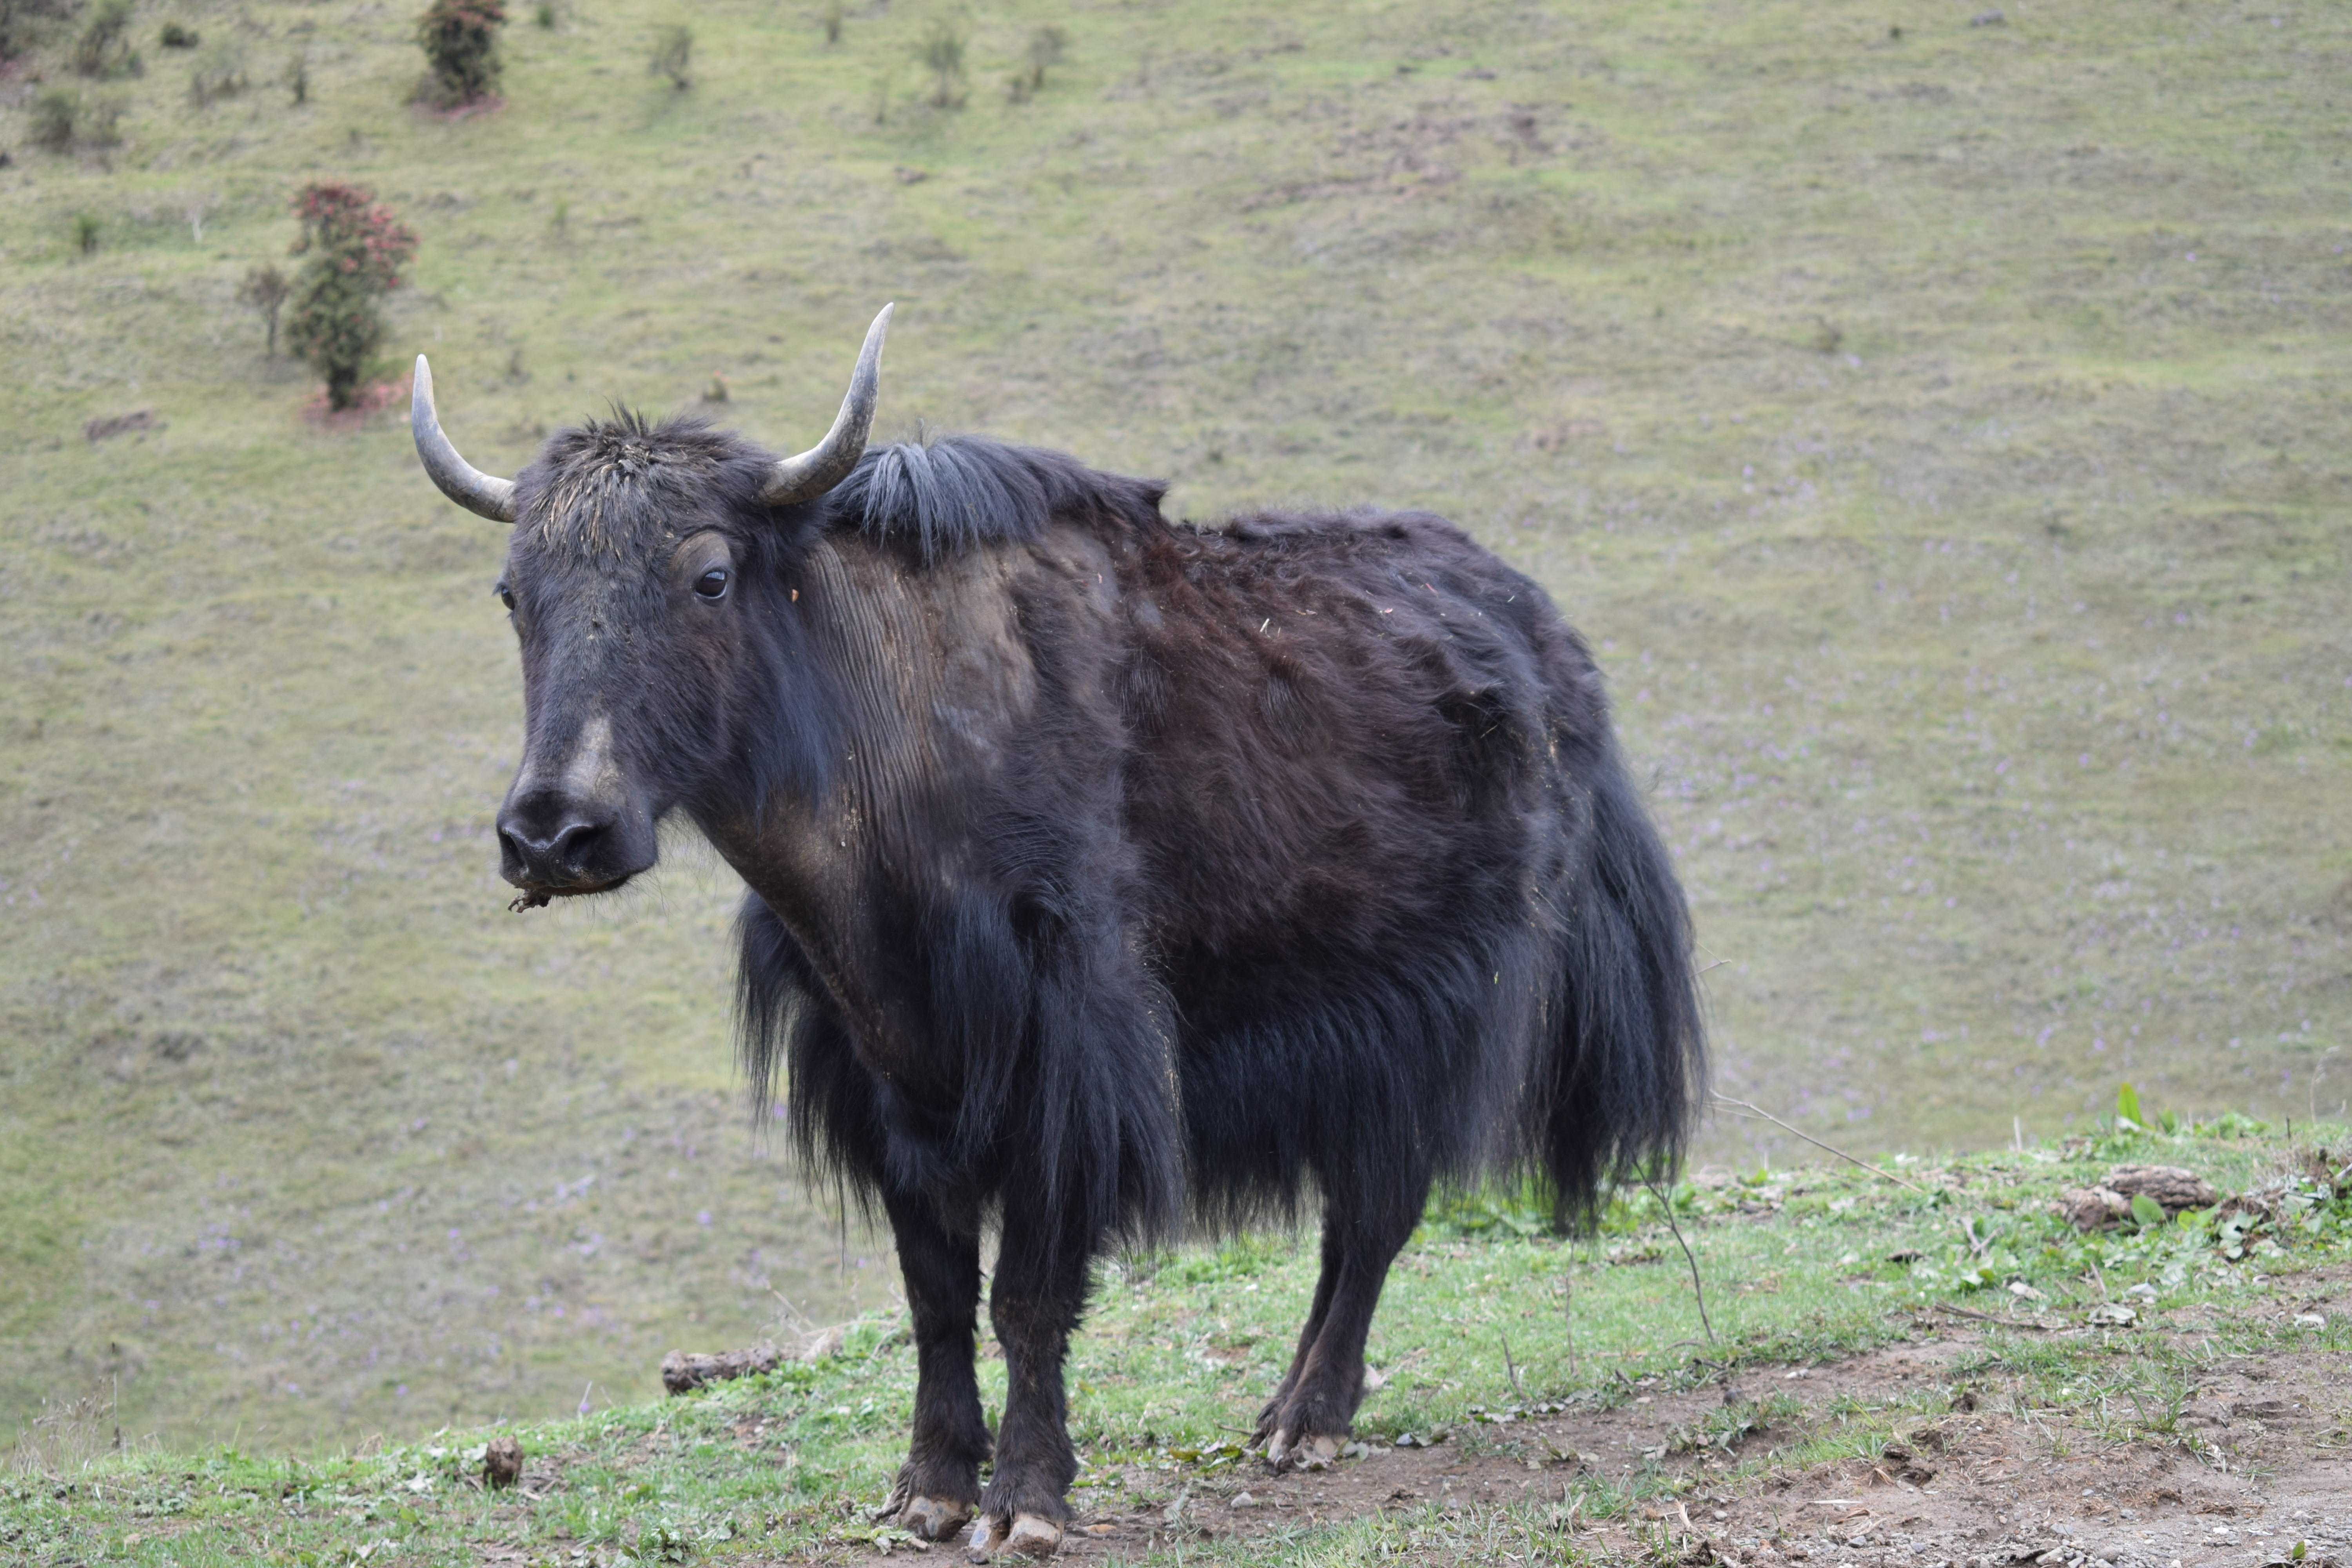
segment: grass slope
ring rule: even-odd
[[[1370,1352],[1388,1383],[1370,1398],[1357,1430],[1370,1443],[1447,1441],[1551,1471],[1538,1500],[1514,1506],[1412,1507],[1242,1542],[1185,1543],[1181,1529],[1147,1561],[1328,1563],[1485,1558],[1507,1546],[1522,1562],[1584,1560],[1562,1517],[1627,1519],[1639,1505],[1757,1471],[1877,1452],[1896,1419],[1947,1411],[1962,1391],[1944,1381],[1800,1422],[1785,1397],[1693,1427],[1662,1449],[1561,1455],[1532,1449],[1506,1416],[1563,1406],[1611,1407],[1738,1369],[1761,1388],[1769,1368],[1933,1332],[1914,1313],[1943,1301],[2013,1323],[1974,1364],[1987,1389],[2014,1378],[2017,1405],[2063,1424],[2094,1411],[2103,1442],[2177,1441],[2186,1362],[2272,1346],[2352,1349],[2352,1319],[2298,1313],[2299,1276],[2352,1253],[2352,1199],[2308,1173],[2331,1159],[2235,1121],[2175,1138],[2112,1131],[2064,1146],[1901,1166],[1910,1191],[1843,1166],[1717,1175],[1673,1197],[1703,1282],[1716,1343],[1706,1341],[1681,1248],[1649,1194],[1616,1206],[1596,1238],[1561,1244],[1507,1204],[1464,1205],[1423,1228],[1393,1273]],[[0,1541],[29,1561],[341,1563],[390,1550],[409,1563],[856,1559],[907,1539],[870,1521],[901,1458],[915,1369],[902,1310],[861,1317],[813,1359],[677,1400],[514,1428],[527,1454],[524,1491],[486,1494],[476,1480],[488,1430],[440,1431],[423,1443],[287,1460],[237,1449],[110,1454],[103,1405],[50,1431],[41,1465],[0,1487]],[[1255,1470],[1233,1437],[1277,1380],[1314,1283],[1313,1249],[1242,1242],[1216,1251],[1128,1258],[1102,1269],[1096,1308],[1072,1354],[1072,1425],[1084,1463],[1074,1503],[1102,1514],[1231,1495]],[[2045,1211],[2061,1183],[2093,1181],[2116,1161],[2186,1163],[2229,1190],[2284,1179],[2301,1197],[2283,1218],[2240,1235],[2214,1216],[2084,1238]],[[1004,1363],[983,1341],[983,1398],[1001,1406]],[[2137,1305],[2137,1322],[2099,1328],[2108,1297]]]
[[[1064,446],[1108,467],[1170,475],[1189,513],[1270,500],[1431,505],[1542,577],[1601,651],[1697,907],[1730,1091],[1874,1146],[1980,1144],[2060,1127],[2131,1077],[2174,1106],[2309,1115],[2346,1091],[2336,1050],[2352,1018],[2352,605],[2347,605],[2347,16],[2233,5],[2010,8],[1997,27],[1925,3],[1234,6],[1227,1],[973,7],[966,107],[933,109],[912,58],[931,9],[859,9],[829,47],[812,11],[765,3],[698,5],[691,89],[646,72],[661,6],[614,1],[510,26],[503,110],[450,121],[402,107],[419,66],[405,7],[183,3],[169,13],[245,56],[249,90],[198,107],[153,5],[133,14],[144,77],[80,82],[56,38],[0,84],[0,1422],[119,1383],[130,1430],[272,1445],[639,1398],[670,1343],[749,1338],[786,1294],[835,1314],[887,1289],[747,1137],[726,1097],[724,876],[691,858],[622,900],[518,921],[503,915],[486,828],[516,744],[511,644],[488,595],[500,540],[430,493],[396,418],[335,426],[233,298],[247,266],[284,253],[291,188],[314,176],[370,182],[424,237],[392,345],[434,353],[448,425],[477,462],[510,470],[548,428],[617,400],[670,409],[729,377],[728,419],[784,446],[830,416],[861,322],[897,298],[885,413]],[[30,145],[34,100],[58,85],[123,107],[121,146],[54,154]],[[1016,104],[999,85],[1040,24],[1070,36],[1042,94]],[[91,443],[84,423],[145,407],[164,427]],[[309,101],[274,83],[301,56]]]

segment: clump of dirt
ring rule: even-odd
[[[2063,1189],[2053,1203],[2054,1211],[2078,1229],[2090,1230],[2110,1227],[2134,1216],[2134,1198],[2146,1198],[2168,1217],[2188,1209],[2210,1207],[2221,1202],[2221,1194],[2208,1180],[2185,1168],[2156,1165],[2120,1165],[2113,1168],[2096,1187]]]
[[[522,1476],[524,1456],[520,1442],[512,1435],[500,1435],[490,1439],[485,1447],[482,1476],[485,1485],[491,1489],[514,1487]]]

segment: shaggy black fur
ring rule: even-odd
[[[1325,1272],[1291,1372],[1260,1423],[1276,1458],[1347,1431],[1361,1390],[1363,1342],[1386,1270],[1436,1182],[1530,1171],[1572,1212],[1588,1210],[1605,1183],[1678,1157],[1704,1065],[1685,902],[1613,740],[1598,670],[1538,586],[1429,514],[1255,515],[1202,529],[1163,520],[1160,485],[1092,472],[1067,457],[967,438],[877,449],[823,501],[772,513],[755,500],[766,453],[700,426],[621,419],[560,434],[520,482],[523,509],[508,574],[524,652],[530,741],[501,823],[511,877],[532,893],[600,890],[650,865],[652,824],[687,812],[747,879],[738,995],[743,1058],[760,1104],[782,1072],[798,1149],[888,1215],[905,1268],[923,1371],[905,1489],[954,1507],[1061,1518],[1072,1473],[1059,1366],[1096,1253],[1199,1220],[1220,1226],[1320,1201]],[[1002,1227],[990,1310],[1013,1377],[992,1479],[971,1360],[982,1226]]]

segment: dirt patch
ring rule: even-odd
[[[141,409],[124,415],[89,419],[85,425],[84,433],[87,442],[95,443],[127,434],[158,432],[168,427],[166,422],[157,417],[152,409]]]
[[[305,405],[302,416],[313,426],[341,432],[362,429],[374,416],[409,401],[413,372],[394,381],[372,383],[360,391],[350,408],[336,411],[329,406],[328,395],[323,387]]]
[[[1441,1516],[1513,1503],[1546,1504],[1550,1523],[1598,1556],[1772,1568],[1787,1564],[1916,1564],[1918,1568],[1995,1568],[2032,1561],[2063,1568],[2189,1568],[2298,1562],[2352,1568],[2352,1466],[2342,1358],[2319,1352],[2209,1360],[2193,1371],[2171,1434],[2116,1440],[2100,1408],[2034,1409],[2025,1383],[1997,1367],[1959,1377],[1987,1349],[1982,1326],[1947,1317],[1927,1338],[1827,1366],[1747,1370],[1735,1384],[1677,1392],[1641,1385],[1618,1407],[1490,1419],[1425,1447],[1380,1444],[1321,1474],[1270,1477],[1255,1458],[1215,1468],[1124,1467],[1087,1472],[1065,1560],[1100,1562],[1206,1539],[1238,1542],[1306,1525],[1433,1507]],[[1894,1426],[1895,1437],[1850,1458],[1734,1478],[1742,1463],[1838,1430],[1840,1414]],[[1591,1522],[1576,1504],[1580,1479],[1626,1479],[1648,1467],[1691,1483],[1677,1496],[1640,1505],[1630,1518]],[[1934,1418],[1902,1415],[1926,1392],[1950,1393],[1953,1410]],[[1151,1500],[1150,1506],[1087,1510],[1088,1491]],[[1745,1433],[1727,1410],[1758,1412]]]

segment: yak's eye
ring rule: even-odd
[[[694,593],[708,600],[719,600],[726,595],[730,581],[730,574],[724,569],[713,568],[699,575],[694,585]]]
[[[515,598],[509,587],[503,580],[495,586],[494,592],[504,606],[510,612],[515,608]]]

